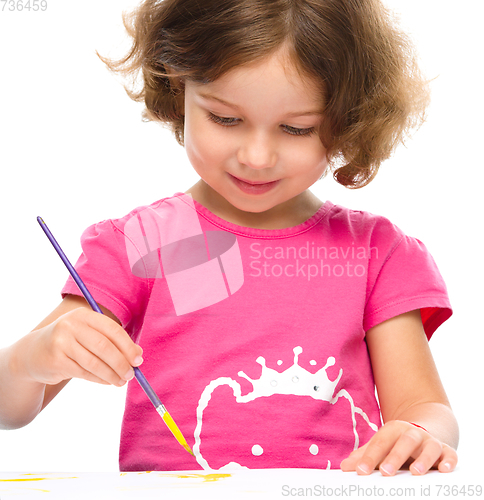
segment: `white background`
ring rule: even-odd
[[[103,54],[120,55],[126,45],[120,12],[137,4],[135,0],[112,0],[73,2],[49,0],[47,12],[7,12],[0,12],[0,183],[1,233],[0,240],[1,284],[0,301],[2,324],[0,347],[9,345],[34,328],[58,303],[67,272],[37,224],[36,215],[43,217],[73,262],[80,252],[79,236],[87,226],[102,219],[123,216],[133,208],[189,188],[197,179],[180,147],[168,131],[156,124],[141,122],[142,105],[132,102],[95,54],[96,49]],[[445,386],[461,426],[460,467],[469,467],[483,445],[480,409],[482,393],[482,298],[483,265],[482,210],[479,195],[483,167],[482,22],[484,11],[482,1],[387,0],[388,5],[400,13],[403,26],[410,31],[419,50],[424,71],[433,80],[433,99],[427,124],[384,165],[374,182],[361,190],[351,191],[338,186],[330,176],[314,185],[313,191],[323,200],[387,216],[408,234],[425,241],[446,280],[455,315],[437,331],[430,344]],[[117,456],[125,390],[75,380],[25,429],[0,432],[0,471],[118,471]]]

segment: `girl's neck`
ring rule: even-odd
[[[249,212],[240,210],[231,204],[202,180],[201,180],[185,192],[196,201],[220,218],[232,223],[240,226],[261,229],[282,229],[296,226],[304,222],[314,215],[321,206],[322,203],[311,191],[307,190],[297,196],[266,211],[262,212]]]

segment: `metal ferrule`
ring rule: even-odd
[[[160,404],[157,408],[156,406],[156,410],[160,415],[162,418],[164,415],[167,411],[163,404]]]

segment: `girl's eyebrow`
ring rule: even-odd
[[[235,109],[236,111],[240,111],[240,107],[234,103],[230,103],[220,98],[213,95],[201,92],[199,95],[204,99],[216,101],[228,107]],[[286,114],[287,117],[306,116],[322,116],[322,110],[309,110],[307,111],[297,111],[291,112]]]
[[[220,98],[210,94],[200,92],[199,94],[203,99],[216,101],[224,105],[235,109],[237,110],[241,109],[236,104],[230,103]]]

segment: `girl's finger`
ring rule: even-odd
[[[441,443],[435,439],[431,438],[426,440],[424,445],[420,454],[417,458],[410,466],[410,472],[415,475],[422,475],[428,472],[442,454],[442,443]]]
[[[82,379],[104,385],[111,385],[110,383],[94,375],[83,368],[75,361],[67,357],[66,356],[65,365],[66,371],[69,375],[63,379],[67,379],[74,378]]]
[[[355,471],[356,465],[360,459],[363,455],[368,445],[368,443],[363,446],[355,450],[346,458],[342,461],[340,465],[340,469],[344,471]]]
[[[119,385],[119,379],[126,381],[131,379],[134,375],[133,369],[125,357],[111,341],[111,340],[98,332],[94,330],[80,331],[76,337],[78,345],[82,346],[84,350],[79,350],[78,355],[71,355],[71,358],[76,360],[82,367],[94,374],[115,385]]]
[[[111,357],[104,352],[99,356],[92,350],[99,352],[99,350],[104,348],[107,350],[115,349],[120,357],[119,351],[111,344],[110,346],[103,341],[99,341],[93,349],[80,343],[75,343],[66,350],[66,356],[82,370],[82,375],[78,376],[76,373],[72,373],[73,377],[91,380],[92,376],[105,382],[120,387],[129,379],[125,376],[132,368],[123,360],[127,367],[126,372],[121,375],[115,371],[115,370],[110,364],[105,362],[104,359]]]
[[[445,473],[452,472],[456,468],[458,460],[457,452],[449,446],[444,444],[443,446],[443,450],[441,458],[438,464],[438,470]]]
[[[383,427],[382,427],[378,433],[367,443],[366,449],[357,463],[355,469],[358,475],[366,475],[371,473],[386,456],[390,453],[395,441],[395,435],[391,432]]]
[[[123,355],[131,366],[138,366],[141,362],[142,348],[134,343],[126,331],[117,323],[106,316],[90,311],[85,311],[88,313],[87,324],[92,328],[101,332]]]
[[[394,475],[407,461],[410,457],[418,455],[418,459],[414,462],[416,469],[412,473],[424,474],[430,469],[442,452],[442,447],[441,443],[434,439],[429,437],[428,434],[422,437],[422,433],[416,429],[410,429],[402,434],[397,441],[388,456],[383,459],[379,468],[382,474],[388,476]]]
[[[434,465],[434,467],[437,467],[440,472],[452,472],[456,468],[458,460],[458,456],[456,450],[449,446],[443,443],[442,449],[442,453],[438,461]]]

